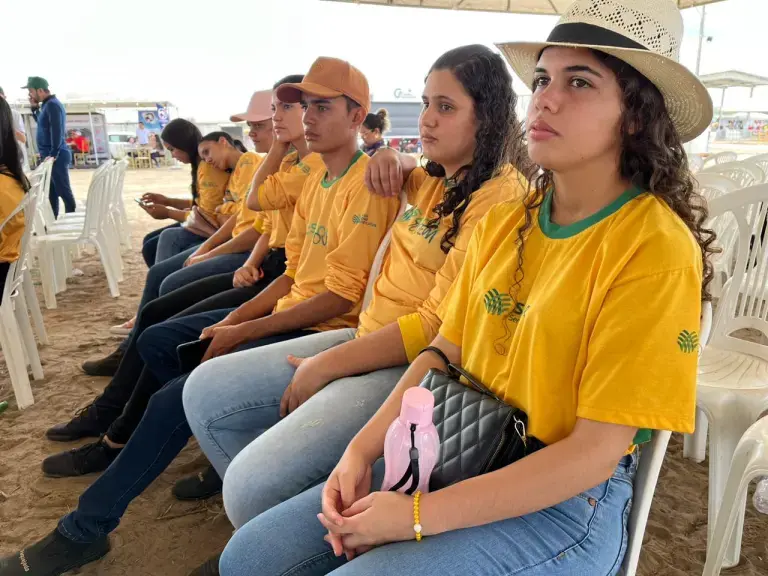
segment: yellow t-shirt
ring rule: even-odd
[[[447,255],[441,248],[441,241],[453,223],[453,217],[442,219],[437,228],[429,227],[425,224],[435,216],[433,209],[444,199],[445,179],[429,177],[421,167],[413,171],[406,184],[409,208],[393,226],[389,249],[382,265],[381,272],[374,285],[371,303],[360,316],[358,336],[365,335],[398,320],[408,360],[412,361],[436,336],[440,325],[437,309],[461,268],[474,227],[493,205],[522,196],[527,182],[511,165],[501,171],[500,175],[487,181],[471,195],[470,201],[461,218],[459,233],[453,239],[454,245]]]
[[[304,161],[299,160],[297,152],[292,152],[285,157],[278,172],[269,176],[259,188],[259,196],[268,199],[277,199],[279,204],[286,204],[277,209],[269,209],[265,212],[259,212],[260,217],[253,223],[256,230],[263,234],[268,234],[270,238],[269,248],[283,248],[289,231],[296,200],[301,193],[303,186],[312,170],[319,170],[324,171],[325,167],[320,156],[314,153],[307,156]]]
[[[326,169],[321,156],[312,152],[296,163],[298,153],[288,154],[287,159],[292,159],[295,163],[295,169],[288,174],[276,174],[270,175],[259,188],[258,195],[260,207],[265,211],[276,210],[293,207],[296,203],[308,175],[314,171],[318,171],[322,174]]]
[[[328,182],[324,171],[313,171],[308,178],[296,204],[290,231],[285,245],[287,261],[285,273],[295,279],[291,292],[277,303],[275,312],[282,311],[329,290],[356,305],[346,314],[313,327],[320,331],[356,327],[371,267],[380,243],[397,214],[400,201],[396,198],[384,198],[370,193],[365,186],[364,177],[369,158],[359,150],[350,166],[340,177]]]
[[[20,253],[21,241],[25,227],[25,223],[23,211],[21,211],[5,224],[0,232],[0,262],[9,263],[18,260]],[[24,197],[24,189],[17,180],[4,174],[0,174],[0,225],[15,210]]]
[[[687,227],[663,201],[651,194],[632,189],[595,215],[566,227],[551,222],[551,195],[547,195],[540,209],[534,212],[534,222],[523,248],[523,275],[516,274],[518,260],[517,231],[525,219],[521,202],[500,203],[477,225],[461,272],[438,312],[443,322],[439,333],[462,348],[462,366],[503,400],[528,412],[530,433],[549,445],[570,435],[577,417],[635,427],[691,433],[694,428],[699,320],[701,307],[702,265],[700,249]]]
[[[230,176],[228,172],[219,170],[212,165],[206,162],[202,162],[198,165],[197,174],[197,206],[204,215],[209,218],[211,222],[215,222],[215,216],[217,209],[224,201],[224,196],[229,182]]]
[[[236,223],[232,233],[233,238],[237,236],[244,231],[253,226],[258,213],[247,208],[247,199],[251,184],[256,171],[264,158],[255,152],[247,152],[242,154],[233,171],[230,180],[227,192],[225,197],[229,197],[235,202],[237,207],[235,213],[237,217]]]

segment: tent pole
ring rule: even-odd
[[[697,58],[695,72],[697,76],[700,74],[700,67],[703,48],[703,44],[705,31],[706,6],[702,6],[701,11],[700,27],[699,36],[699,40]]]
[[[97,167],[99,164],[98,152],[96,145],[96,138],[91,111],[89,110],[88,114],[91,133],[93,145],[93,152],[95,161]]]

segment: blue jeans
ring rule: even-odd
[[[239,527],[268,509],[325,480],[354,436],[375,413],[396,385],[407,367],[401,366],[332,382],[283,420],[279,415],[280,401],[296,370],[285,360],[288,354],[306,358],[354,338],[354,329],[324,332],[254,350],[243,351],[205,363],[191,373],[183,397],[188,421],[202,449],[224,480],[224,502],[228,516],[235,527]]]
[[[162,261],[192,247],[197,247],[205,241],[205,238],[187,230],[186,228],[180,226],[171,228],[163,231],[159,236],[156,253],[156,262]]]
[[[162,232],[166,230],[181,227],[180,223],[176,223],[153,231],[144,236],[142,243],[142,256],[148,268],[152,266],[155,263],[156,259],[157,246],[159,241],[159,237]]]
[[[49,194],[49,200],[55,217],[57,218],[59,213],[59,198],[63,201],[67,213],[75,212],[76,208],[76,202],[71,187],[69,175],[69,168],[72,158],[72,154],[68,148],[63,148],[56,152],[51,174],[51,178]],[[51,153],[44,153],[42,149],[40,152],[43,158]]]
[[[83,543],[92,542],[115,529],[131,501],[142,493],[167,467],[184,447],[191,435],[183,409],[182,392],[188,375],[180,375],[169,381],[153,395],[138,426],[117,458],[108,468],[80,497],[77,509],[62,518],[58,525],[59,532],[70,540]],[[258,347],[305,335],[306,331],[299,331],[274,336],[248,343],[245,347]]]
[[[423,576],[442,576],[448,574],[495,576],[600,576],[616,574],[621,566],[627,545],[627,522],[631,506],[636,462],[636,455],[623,458],[611,479],[578,496],[539,512],[486,525],[427,537],[420,542],[414,540],[377,547],[350,562],[335,556],[323,537],[326,531],[315,516],[319,511],[322,486],[318,486],[262,514],[237,531],[226,547],[219,565],[222,576],[310,576],[332,574],[336,576],[397,576],[408,574]],[[374,466],[372,487],[380,486],[383,479],[383,460]],[[517,493],[516,498],[526,497]]]

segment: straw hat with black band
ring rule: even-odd
[[[683,143],[693,140],[709,126],[713,117],[713,105],[707,89],[695,75],[679,62],[680,46],[683,35],[683,20],[674,0],[576,0],[564,14],[545,42],[511,42],[497,45],[517,75],[530,87],[533,82],[535,68],[541,53],[546,47],[559,46],[594,49],[611,55],[633,67],[655,85],[663,95],[668,113]]]

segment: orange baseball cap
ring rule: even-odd
[[[361,106],[367,114],[371,107],[369,87],[366,77],[362,72],[344,60],[327,57],[319,57],[313,64],[301,83],[289,84],[284,84],[278,87],[277,96],[282,102],[293,103],[300,102],[302,93],[323,98],[336,98],[342,96],[346,96]]]
[[[240,122],[244,121],[259,122],[272,118],[273,113],[271,108],[272,102],[272,90],[263,90],[255,92],[252,96],[246,112],[231,116],[230,119],[233,122]]]

